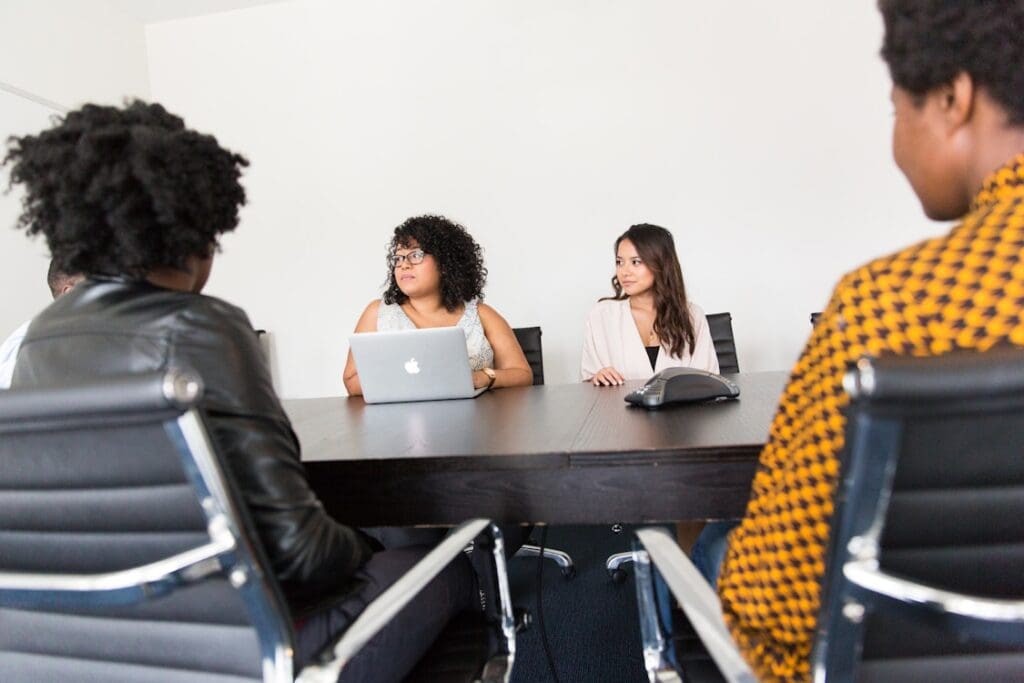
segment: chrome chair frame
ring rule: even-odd
[[[752,671],[735,646],[722,617],[721,607],[716,593],[676,543],[674,538],[663,529],[652,527],[637,530],[636,535],[640,545],[633,552],[645,666],[651,683],[674,683],[682,679],[665,657],[668,643],[662,634],[658,619],[654,588],[653,565],[662,576],[671,592],[700,636],[709,653],[727,681],[738,683],[753,683],[757,680]]]
[[[543,550],[543,557],[554,562],[558,567],[564,578],[569,579],[573,578],[576,574],[575,564],[571,556],[566,552],[553,548],[545,547]],[[516,553],[514,557],[537,557],[541,555],[541,547],[531,544],[523,544]]]
[[[825,597],[812,656],[812,673],[815,681],[854,681],[860,652],[862,622],[869,609],[887,609],[915,616],[938,616],[961,634],[997,642],[1024,643],[1024,600],[995,599],[950,591],[889,573],[879,568],[879,553],[886,512],[900,450],[900,430],[895,421],[875,420],[869,416],[853,429],[871,428],[871,439],[852,439],[851,470],[843,479],[870,491],[855,511],[839,510],[836,523],[850,525],[832,533],[850,540],[833,550],[833,562],[841,568],[826,577]],[[680,677],[665,657],[667,645],[658,621],[651,564],[655,565],[726,681],[748,683],[757,679],[736,646],[723,620],[718,596],[667,532],[655,527],[637,530],[638,546],[633,550],[645,667],[651,682],[675,683]],[[872,396],[877,390],[876,368],[871,358],[864,358],[844,377],[844,387],[853,399]],[[979,364],[978,377],[988,371],[993,386],[1024,396],[1024,382],[1019,378],[995,379],[992,369]],[[941,380],[918,391],[939,393],[946,389]]]
[[[814,680],[853,681],[856,676],[866,614],[870,611],[883,611],[911,618],[938,618],[961,637],[993,642],[1024,643],[1024,600],[991,598],[952,591],[896,575],[880,568],[882,539],[901,450],[903,427],[901,420],[871,411],[854,414],[851,429],[870,438],[850,439],[849,469],[841,484],[850,502],[839,504],[834,524],[832,557],[835,565],[842,568],[826,578],[819,631],[812,656]],[[1005,373],[1005,360],[1024,364],[1024,354],[1018,349],[1000,349],[964,356],[974,361],[960,364],[955,382],[967,382],[969,395],[955,395],[948,377],[941,375],[915,382],[914,397],[923,406],[952,394],[957,398],[988,401],[1002,394],[1011,396],[1016,410],[1024,410],[1024,377],[1019,373]],[[896,371],[885,377],[878,372],[875,360],[865,356],[845,375],[843,385],[853,401],[888,395],[905,379]],[[828,604],[841,606],[829,611]]]
[[[0,571],[0,606],[27,609],[44,607],[48,609],[119,606],[140,603],[216,575],[224,575],[243,598],[259,642],[263,680],[269,683],[293,681],[293,636],[284,616],[286,612],[269,583],[274,580],[264,569],[239,520],[243,517],[235,502],[197,407],[203,388],[200,377],[172,369],[159,378],[165,406],[178,414],[163,423],[207,519],[208,543],[147,564],[120,571],[94,574],[43,574]],[[369,604],[331,648],[332,659],[305,667],[294,680],[310,683],[333,683],[350,659],[482,532],[492,535],[501,616],[499,626],[506,651],[485,664],[480,680],[508,682],[515,656],[515,632],[501,531],[487,519],[475,519],[462,523],[399,580]],[[138,381],[140,386],[155,382],[155,375],[144,375]],[[85,422],[87,416],[74,416]]]

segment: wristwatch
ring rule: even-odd
[[[496,373],[494,369],[487,367],[485,367],[480,370],[489,377],[489,381],[486,388],[491,388],[494,384],[496,380]]]

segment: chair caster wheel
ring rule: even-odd
[[[614,582],[620,584],[625,582],[627,578],[627,572],[621,569],[616,569],[611,572],[611,577]]]
[[[575,566],[571,566],[561,570],[563,578],[567,581],[573,579],[576,575],[576,570]]]
[[[531,628],[533,619],[530,612],[521,608],[514,608],[513,613],[516,633],[521,633]]]

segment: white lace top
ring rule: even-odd
[[[488,367],[493,367],[494,359],[493,350],[485,335],[479,315],[477,299],[466,302],[464,313],[455,325],[462,328],[465,334],[470,367],[473,371]],[[417,329],[399,304],[386,304],[381,302],[378,309],[377,326],[377,331],[393,331]]]

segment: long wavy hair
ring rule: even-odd
[[[666,228],[650,224],[638,224],[632,226],[615,240],[614,252],[617,256],[619,245],[626,239],[633,244],[644,263],[654,276],[653,289],[656,315],[653,330],[674,357],[680,357],[688,349],[692,351],[695,344],[695,327],[689,311],[685,286],[672,235]],[[630,298],[624,292],[616,274],[611,281],[615,296],[603,299],[624,300]]]

